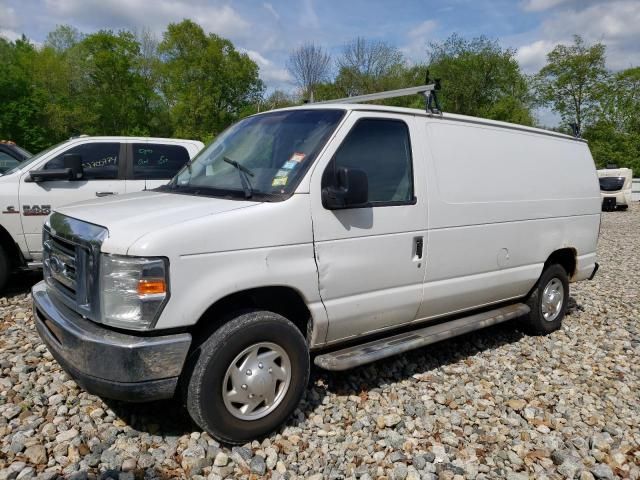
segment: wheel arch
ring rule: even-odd
[[[0,244],[3,248],[9,259],[12,269],[17,268],[25,264],[24,258],[17,243],[8,231],[3,227],[5,226],[0,225]]]
[[[564,268],[570,281],[576,273],[577,265],[577,250],[572,247],[564,247],[551,253],[544,264],[543,271],[550,265],[557,264]]]
[[[280,285],[251,288],[232,293],[215,301],[201,316],[191,330],[196,345],[203,341],[213,332],[229,320],[232,313],[249,309],[259,309],[268,310],[283,316],[296,325],[309,344],[311,340],[311,334],[313,330],[313,318],[302,294],[293,287]]]

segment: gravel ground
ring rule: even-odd
[[[595,281],[572,285],[571,307],[562,330],[545,337],[525,337],[512,322],[341,374],[314,370],[306,398],[287,425],[263,441],[228,449],[195,428],[176,402],[139,405],[108,403],[81,390],[66,376],[41,343],[31,320],[29,288],[39,277],[30,275],[13,280],[11,289],[0,302],[0,479],[57,478],[226,478],[360,478],[416,479],[547,478],[640,478],[640,204],[626,212],[604,213],[599,252],[601,267]]]

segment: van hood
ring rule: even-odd
[[[117,240],[120,245],[132,244],[136,240],[147,233],[206,216],[221,214],[230,211],[259,205],[259,202],[242,201],[181,194],[152,191],[145,191],[136,193],[115,196],[80,202],[55,209],[64,215],[107,228],[110,237],[117,234]]]

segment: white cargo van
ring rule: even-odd
[[[166,183],[192,158],[205,146],[200,141],[142,137],[101,137],[79,136],[54,146],[15,165],[0,177],[0,291],[4,287],[11,271],[22,268],[41,269],[42,242],[42,227],[46,218],[53,209],[70,203],[93,198],[139,191],[157,187]]]
[[[62,367],[89,392],[133,402],[181,395],[194,421],[215,437],[228,443],[245,442],[272,431],[293,412],[306,387],[311,363],[330,370],[346,369],[517,317],[532,333],[545,334],[560,328],[569,297],[569,283],[590,278],[596,273],[596,246],[600,221],[600,194],[593,160],[584,141],[553,132],[457,115],[434,115],[421,110],[343,103],[276,110],[246,118],[224,132],[164,188],[115,198],[94,200],[55,210],[44,230],[45,280],[32,288],[36,329]]]

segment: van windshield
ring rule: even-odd
[[[170,183],[159,189],[177,193],[244,198],[260,201],[278,201],[291,194],[344,115],[344,110],[322,109],[271,112],[247,118],[230,127],[182,169]]]

